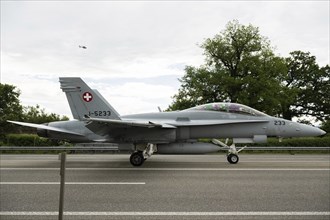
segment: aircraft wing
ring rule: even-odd
[[[77,133],[66,129],[54,127],[52,127],[42,124],[27,123],[25,122],[11,121],[7,120],[7,122],[9,122],[15,124],[24,126],[29,127],[40,129],[48,130],[58,132],[70,134],[81,136],[85,136],[83,134]]]
[[[105,135],[113,132],[121,128],[146,128],[150,129],[155,128],[169,128],[174,129],[181,126],[197,126],[218,125],[232,124],[243,123],[261,123],[268,122],[268,120],[209,120],[193,120],[183,121],[167,120],[151,121],[135,120],[131,119],[121,120],[110,119],[98,118],[85,117],[85,120],[89,123],[85,126],[95,133],[99,135]]]
[[[146,129],[159,128],[176,128],[175,126],[167,124],[155,123],[150,121],[134,120],[119,120],[111,119],[97,118],[85,117],[85,119],[88,123],[86,126],[88,129],[99,135],[106,135],[111,133],[115,133],[119,130],[125,128],[142,128]]]
[[[167,128],[176,128],[175,126],[167,124],[168,123],[158,123],[150,121],[146,121],[130,120],[117,120],[113,119],[95,118],[88,117],[84,119],[89,122],[90,122],[87,126],[88,128],[88,125],[97,123],[107,125],[111,127],[137,127],[152,128],[156,127]]]

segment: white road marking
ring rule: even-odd
[[[89,171],[330,171],[330,168],[66,168],[66,170],[70,171],[80,171],[84,170]],[[50,171],[54,170],[56,171],[60,169],[58,168],[0,168],[0,170],[9,171],[29,170],[38,171]]]
[[[69,185],[144,185],[147,183],[143,182],[67,182],[64,184]],[[58,185],[61,183],[59,182],[0,182],[0,185]]]
[[[264,159],[253,158],[253,160],[247,160],[243,161],[242,158],[239,163],[324,163],[329,162],[329,158],[320,158],[317,160],[311,160],[311,158],[307,158],[304,160],[280,160],[272,158],[267,159],[263,158]],[[220,163],[222,162],[218,160],[210,161],[198,161],[192,160],[174,161],[168,160],[162,159],[164,160],[158,161],[154,160],[153,162],[158,163],[162,162],[169,163]],[[49,159],[35,159],[37,160],[29,159],[16,159],[18,160],[10,159],[12,160],[0,159],[3,161],[8,161],[29,162],[31,161],[36,162],[34,161],[43,162],[57,162],[60,160],[56,159],[57,160]],[[81,158],[75,158],[68,160],[71,162],[101,162],[109,162],[109,159],[102,159],[96,160]],[[123,161],[118,159],[114,161],[111,162],[118,162]],[[228,163],[223,161],[222,163]],[[299,159],[303,159],[305,158],[301,158]]]
[[[314,211],[306,212],[294,212],[296,211],[290,212],[272,211],[268,212],[262,211],[264,212],[64,212],[64,215],[71,216],[329,216],[330,212],[312,212]],[[39,212],[17,211],[1,211],[0,216],[45,216],[58,215],[58,212]]]

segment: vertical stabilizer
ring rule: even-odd
[[[75,119],[82,120],[86,115],[90,117],[96,118],[100,118],[115,119],[120,120],[119,114],[103,97],[97,90],[92,90],[81,78],[77,77],[60,77],[59,79],[61,86],[61,88],[66,94],[67,99],[69,103],[72,114]]]

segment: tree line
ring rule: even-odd
[[[274,49],[271,45],[268,38],[260,34],[259,28],[252,25],[244,25],[235,20],[229,22],[223,31],[211,38],[206,39],[200,46],[204,49],[205,63],[199,67],[189,66],[185,66],[185,75],[180,79],[181,85],[177,94],[173,96],[173,101],[167,110],[180,110],[202,104],[216,102],[235,102],[247,105],[271,115],[281,117],[290,120],[294,117],[311,116],[315,119],[324,123],[329,120],[330,106],[330,69],[329,65],[321,67],[317,64],[316,59],[310,52],[296,51],[292,51],[288,57],[282,57],[275,54]]]

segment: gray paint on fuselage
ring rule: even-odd
[[[138,114],[122,116],[121,117],[122,120],[139,120],[150,121],[158,123],[166,123],[172,125],[177,126],[176,131],[176,136],[177,141],[182,141],[187,139],[210,138],[217,137],[221,138],[244,137],[252,137],[256,134],[266,134],[268,122],[263,122],[270,120],[270,117],[265,117],[246,115],[235,114],[231,113],[207,111],[178,111],[176,112],[162,112]],[[225,121],[229,119],[232,120],[248,120],[263,121],[259,123],[252,123],[250,122],[245,124],[243,123],[222,124],[210,125],[191,125],[192,121],[195,124],[199,121],[201,122],[210,120],[217,121]],[[179,120],[183,118],[188,119],[184,121]]]
[[[184,111],[146,113],[121,116],[121,120],[133,120],[150,121],[158,123],[165,123],[176,126],[178,128],[146,128],[136,127],[118,128],[105,136],[97,135],[85,127],[86,122],[76,120],[55,122],[49,123],[49,126],[67,129],[79,133],[84,134],[84,137],[59,133],[57,132],[48,131],[53,139],[69,139],[75,142],[88,142],[100,140],[112,141],[119,143],[162,143],[183,142],[191,139],[208,138],[252,138],[256,135],[262,135],[284,137],[296,137],[310,135],[315,136],[318,131],[316,128],[280,118],[268,116],[257,116],[237,114],[225,112],[205,111],[206,110],[192,111]],[[221,124],[221,121],[226,121],[229,120],[252,120],[261,122],[256,122]],[[201,122],[208,120],[218,121],[220,123],[213,125],[195,125]],[[191,123],[195,123],[192,127]]]
[[[185,111],[147,113],[121,116],[121,120],[142,120],[147,121],[149,120],[158,123],[166,123],[172,125],[177,126],[177,141],[188,139],[209,138],[219,137],[220,138],[251,138],[255,135],[266,135],[270,137],[276,136],[277,137],[292,137],[315,136],[321,135],[321,130],[311,126],[279,118],[266,115],[264,116],[256,116],[239,114],[224,112],[209,111],[205,110],[193,111],[183,110]],[[209,125],[192,126],[189,122],[205,121],[210,120],[221,122],[221,121],[234,120],[261,121],[255,123],[251,122],[243,123],[237,123]],[[182,121],[180,121],[181,126],[178,126],[177,119],[181,118],[187,118],[186,125],[182,125]]]

